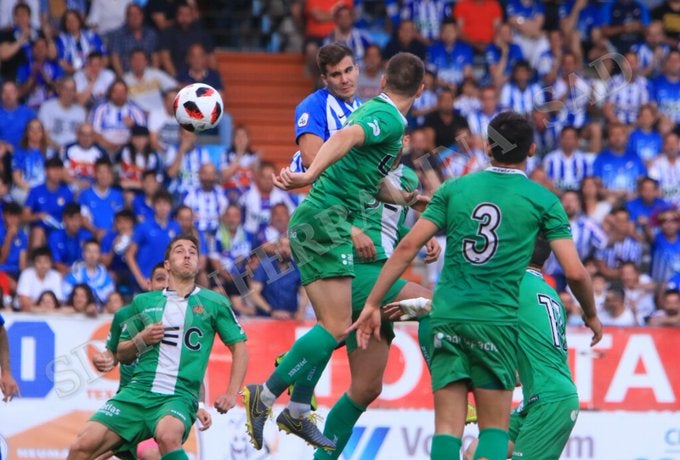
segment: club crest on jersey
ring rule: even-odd
[[[297,123],[298,127],[303,127],[307,125],[309,120],[309,114],[306,112],[305,112],[298,118]]]
[[[205,310],[203,306],[199,304],[193,307],[193,313],[197,314],[201,314],[204,313]]]

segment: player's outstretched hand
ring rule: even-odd
[[[591,329],[593,333],[593,337],[591,341],[591,347],[598,343],[602,339],[603,333],[603,328],[599,318],[597,315],[593,317],[588,318],[584,315],[582,319],[587,327]]]
[[[428,264],[435,262],[439,258],[441,251],[441,247],[438,242],[436,238],[432,237],[425,245],[426,251],[424,262]]]
[[[306,172],[301,173],[297,172],[293,172],[288,168],[283,168],[278,176],[274,175],[273,178],[274,184],[279,188],[285,190],[290,190],[306,186],[312,183],[314,179],[311,175]]]
[[[232,395],[224,394],[217,397],[215,403],[215,408],[220,414],[224,414],[228,412],[231,408],[235,407],[238,395]]]
[[[363,349],[367,348],[371,335],[372,335],[378,340],[380,340],[381,312],[379,306],[374,306],[366,304],[359,317],[348,329],[347,332],[354,330],[356,330],[356,336],[358,345]]]
[[[430,197],[423,195],[416,195],[414,199],[410,203],[409,201],[409,206],[416,211],[422,213],[430,202]]]
[[[420,297],[419,298],[407,299],[390,303],[382,307],[383,315],[392,321],[406,321],[415,319],[417,317],[430,311],[431,302],[428,298]]]
[[[199,431],[204,431],[210,428],[212,424],[212,418],[209,412],[203,408],[199,408],[196,415],[198,420],[200,423]]]
[[[116,360],[111,351],[107,349],[105,351],[95,354],[92,359],[93,363],[95,367],[99,372],[106,373],[112,370],[116,364]]]
[[[17,384],[12,375],[10,371],[3,371],[0,377],[0,389],[3,395],[3,401],[6,402],[10,401],[16,396],[20,396],[20,392]]]

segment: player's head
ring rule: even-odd
[[[151,275],[149,281],[149,285],[148,289],[151,291],[160,290],[167,288],[168,284],[168,273],[166,268],[164,262],[160,262],[156,264],[152,270]]]
[[[534,251],[530,260],[529,266],[536,268],[542,268],[551,253],[551,249],[550,245],[548,241],[542,234],[538,234],[535,244]]]
[[[522,163],[528,156],[532,156],[536,148],[533,142],[533,130],[531,125],[527,119],[518,113],[510,111],[506,111],[498,115],[489,123],[488,130],[488,148],[494,160],[499,163],[509,165]]]
[[[383,79],[383,84],[385,91],[394,93],[400,96],[409,98],[418,96],[422,90],[425,70],[423,61],[418,57],[410,53],[400,52],[393,56],[387,63]]]
[[[193,235],[183,234],[173,238],[167,246],[164,258],[164,265],[169,275],[176,279],[188,280],[195,278],[198,272],[198,265],[199,247],[197,239]]]
[[[330,93],[337,97],[348,100],[353,98],[355,94],[359,70],[354,57],[353,51],[346,45],[342,43],[331,43],[320,48],[317,54],[317,64],[323,81]]]

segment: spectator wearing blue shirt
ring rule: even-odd
[[[658,222],[660,226],[660,231],[656,236],[652,244],[652,264],[650,272],[652,279],[657,282],[661,283],[669,281],[675,274],[680,272],[680,239],[678,215],[676,210],[670,209],[659,214],[658,218]]]
[[[53,157],[45,163],[46,178],[45,183],[32,188],[29,193],[23,210],[24,221],[31,223],[31,247],[37,247],[45,245],[47,236],[51,231],[61,228],[64,207],[74,201],[73,194],[64,181],[64,170],[62,161],[57,157]]]
[[[30,108],[38,110],[43,103],[56,94],[56,81],[63,76],[64,72],[57,62],[48,58],[48,44],[45,38],[40,37],[33,42],[32,47],[32,59],[27,63],[21,66],[18,71],[17,78],[20,94]]]
[[[101,250],[99,242],[93,239],[84,242],[83,255],[83,259],[73,264],[69,273],[64,276],[64,285],[63,292],[65,297],[69,296],[77,284],[85,284],[90,287],[94,295],[97,306],[100,311],[106,303],[110,295],[115,289],[114,281],[109,274],[106,268],[101,262]]]
[[[532,70],[527,61],[519,61],[513,69],[511,80],[502,86],[500,96],[500,105],[505,109],[528,115],[536,108],[544,103],[543,92],[539,85],[535,83],[531,83],[532,77]]]
[[[83,253],[83,246],[86,241],[92,238],[92,234],[83,227],[83,217],[81,213],[81,206],[76,203],[70,203],[63,209],[63,228],[52,232],[48,238],[48,246],[51,252],[55,267],[64,276],[69,270],[72,264],[78,260],[82,259]]]
[[[399,15],[401,21],[408,20],[413,22],[417,28],[419,40],[425,43],[430,43],[436,39],[440,31],[442,21],[453,15],[450,7],[451,1],[447,0],[402,0]]]
[[[521,48],[524,56],[528,61],[532,67],[536,67],[539,58],[550,46],[543,30],[545,19],[545,13],[543,2],[539,2],[531,0],[511,0],[506,5],[506,11],[507,21],[510,25],[514,33],[514,40]]]
[[[64,70],[71,74],[83,68],[89,54],[95,52],[106,54],[106,51],[103,42],[97,33],[86,28],[85,23],[80,13],[76,10],[69,9],[65,11],[62,17],[61,32],[57,38],[57,52],[60,64]]]
[[[42,123],[37,118],[31,120],[27,125],[23,136],[19,146],[15,149],[11,163],[13,187],[12,186],[11,195],[14,200],[22,206],[25,202],[28,194],[31,188],[43,184],[45,180],[45,161],[47,154],[47,137]]]
[[[676,124],[680,123],[680,50],[671,50],[668,55],[664,68],[664,73],[652,81],[652,99],[657,105],[661,114],[672,122]]]
[[[307,303],[307,298],[302,287],[300,274],[292,259],[289,241],[287,237],[283,237],[278,240],[276,256],[262,260],[250,281],[251,290],[250,297],[255,306],[266,316],[270,316],[275,319],[282,319],[286,320],[295,319],[299,320],[304,319],[305,308]]]
[[[463,79],[472,77],[472,67],[474,54],[473,50],[469,45],[458,40],[458,32],[457,25],[452,19],[448,19],[441,24],[440,38],[428,48],[427,58],[426,62],[435,66],[437,70],[438,79],[440,85],[452,87],[456,87],[462,83]]]
[[[665,41],[663,26],[660,21],[654,21],[649,24],[645,31],[645,41],[634,45],[631,50],[637,54],[641,74],[646,77],[654,77],[662,73],[663,65],[671,48]]]
[[[416,26],[412,20],[402,20],[399,24],[397,31],[394,37],[388,42],[383,51],[383,56],[386,61],[399,52],[409,52],[425,60],[427,52],[426,46],[418,39]]]
[[[22,210],[20,206],[13,202],[4,202],[2,208],[2,217],[3,225],[0,229],[0,271],[7,273],[12,279],[17,280],[21,270],[26,269],[27,259],[28,237],[24,229],[20,226]]]
[[[626,203],[626,208],[630,215],[631,220],[638,226],[638,229],[651,235],[651,219],[661,212],[671,207],[669,203],[659,197],[659,185],[657,181],[649,177],[643,177],[638,184],[638,196]]]
[[[95,163],[95,182],[94,186],[82,192],[79,198],[79,202],[83,208],[83,213],[86,218],[85,226],[92,232],[98,235],[99,239],[109,229],[113,227],[115,213],[120,210],[125,206],[124,198],[122,192],[112,186],[114,180],[113,167],[109,159],[105,157],[98,159]]]
[[[637,128],[630,133],[628,144],[628,150],[635,153],[649,166],[654,159],[659,156],[663,148],[663,140],[661,135],[654,127],[658,119],[655,107],[650,104],[645,104],[640,108],[637,119]]]
[[[342,43],[348,46],[352,51],[357,63],[362,66],[367,49],[371,42],[369,35],[355,26],[355,19],[354,10],[344,4],[335,9],[334,14],[335,29],[324,39],[323,44],[326,45],[332,43]]]
[[[627,151],[627,130],[625,126],[620,124],[610,125],[609,132],[609,148],[600,152],[595,161],[593,167],[594,175],[602,180],[602,184],[610,197],[615,198],[630,196],[635,192],[638,178],[647,174],[646,167],[640,158],[635,153]]]
[[[500,23],[496,28],[493,42],[486,46],[485,51],[485,58],[487,70],[487,77],[493,85],[499,88],[509,80],[512,70],[517,63],[525,59],[520,47],[516,44],[512,42],[512,32],[510,26],[506,23]]]
[[[160,188],[160,183],[158,180],[158,173],[154,170],[146,170],[142,175],[141,187],[142,191],[136,195],[132,202],[132,210],[138,221],[141,222],[152,220],[154,216],[153,201],[153,196]]]
[[[602,24],[602,14],[599,0],[569,0],[559,2],[558,12],[561,28],[565,34],[565,41],[570,47],[573,52],[582,55],[587,55],[593,46],[594,36],[599,34],[599,28]]]
[[[21,139],[24,134],[29,121],[36,117],[35,112],[27,106],[19,103],[19,90],[15,81],[7,80],[2,83],[0,97],[0,150],[7,150],[12,151],[18,147]]]
[[[136,289],[138,291],[148,285],[148,280],[155,265],[163,259],[165,249],[171,240],[180,233],[180,228],[177,222],[171,218],[172,202],[172,197],[166,190],[159,190],[154,196],[153,200],[154,214],[154,219],[138,224],[135,228],[132,239],[125,256],[129,267],[137,284]]]
[[[650,16],[648,8],[641,2],[634,0],[616,0],[609,3],[605,3],[602,8],[602,33],[606,37],[619,53],[625,53],[634,45],[642,41],[644,28],[650,24]]]
[[[118,292],[124,295],[131,295],[135,286],[135,282],[131,271],[125,258],[125,255],[132,240],[134,229],[136,223],[135,214],[126,208],[116,213],[114,220],[114,227],[104,235],[101,241],[102,262],[111,272],[116,282]]]

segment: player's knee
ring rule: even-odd
[[[168,452],[179,449],[182,445],[181,438],[174,430],[165,430],[157,433],[155,437],[161,451]]]
[[[86,459],[91,458],[94,451],[97,446],[94,442],[95,441],[83,436],[80,436],[70,445],[68,459],[71,460]]]

